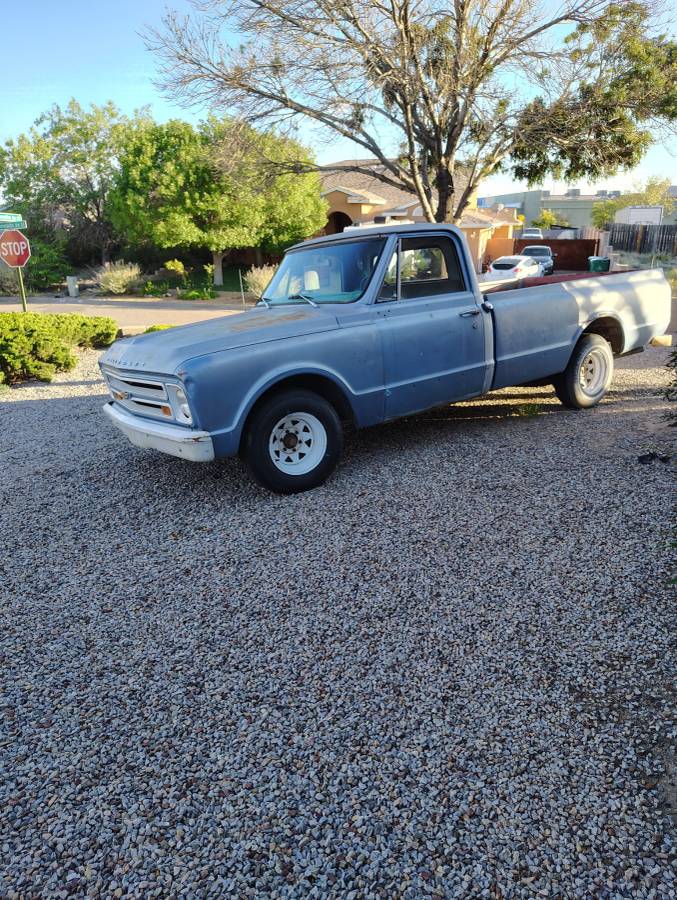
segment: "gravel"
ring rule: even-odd
[[[197,897],[675,897],[668,802],[670,635],[669,574],[670,466],[656,459],[642,466],[639,454],[670,450],[659,389],[666,352],[653,350],[620,362],[612,393],[597,411],[565,412],[548,389],[518,389],[349,436],[344,461],[328,484],[310,493],[281,499],[250,484],[236,459],[202,466],[135,449],[101,418],[103,394],[94,352],[84,353],[77,370],[49,385],[26,385],[0,393],[0,502],[5,550],[0,568],[0,897]]]

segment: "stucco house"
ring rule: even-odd
[[[335,171],[322,173],[323,196],[329,206],[327,223],[324,234],[339,233],[349,226],[402,221],[426,221],[418,197],[414,194],[381,182],[377,177],[352,171],[348,168],[355,165],[375,171],[383,170],[382,164],[372,159],[341,161],[333,164]],[[472,194],[459,226],[464,231],[477,271],[481,271],[482,263],[488,253],[494,258],[499,255],[512,252],[513,228],[520,225],[513,211],[504,209],[500,214],[478,209],[476,194]],[[492,243],[495,239],[502,241],[503,250],[492,253]],[[461,175],[457,180],[457,190],[462,191],[466,185]]]

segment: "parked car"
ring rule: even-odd
[[[543,234],[541,228],[537,227],[528,227],[522,229],[521,234],[521,239],[543,239]]]
[[[554,255],[550,246],[544,245],[531,245],[523,248],[521,252],[521,256],[528,256],[533,258],[540,264],[544,275],[549,275],[553,273],[554,269]]]
[[[512,256],[503,256],[492,262],[487,269],[487,278],[493,280],[497,278],[515,278],[536,277],[543,274],[543,270],[539,261],[528,255],[514,255]]]
[[[583,276],[578,279],[524,288],[503,283],[481,293],[463,233],[453,225],[413,224],[370,228],[313,239],[289,249],[257,308],[243,313],[117,341],[101,358],[101,368],[111,396],[104,413],[135,444],[199,462],[240,454],[255,477],[263,486],[282,494],[318,487],[334,469],[341,455],[343,423],[364,427],[516,384],[551,382],[562,404],[574,409],[593,407],[604,397],[613,376],[614,356],[639,350],[666,330],[670,316],[670,288],[661,269]]]

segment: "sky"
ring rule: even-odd
[[[26,131],[37,117],[54,103],[65,105],[72,96],[83,105],[111,100],[126,114],[146,104],[159,122],[174,117],[196,122],[208,112],[204,109],[185,109],[168,100],[154,83],[157,73],[157,60],[145,47],[141,34],[147,26],[157,25],[167,5],[183,13],[191,8],[186,0],[101,0],[24,0],[20,3],[9,0],[0,0],[2,15],[2,66],[5,76],[0,83],[0,142]],[[591,185],[581,181],[567,185],[546,181],[542,186],[555,192],[566,187],[628,189],[652,175],[662,175],[677,184],[677,142],[670,145],[654,145],[637,169]],[[314,147],[320,163],[363,155],[354,144],[333,138],[324,145]],[[483,183],[480,195],[490,195],[524,187],[508,173],[495,176]],[[303,141],[304,133],[302,128],[298,135]]]

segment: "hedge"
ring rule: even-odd
[[[90,317],[74,314],[11,313],[0,313],[0,382],[9,383],[28,378],[50,381],[56,371],[70,371],[78,361],[71,351],[75,347],[91,348],[108,346],[114,341],[118,331],[117,323],[112,319],[104,317]]]

